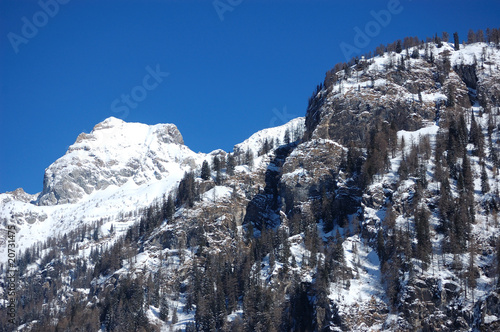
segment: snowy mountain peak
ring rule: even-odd
[[[183,145],[183,138],[176,126],[172,124],[159,124],[151,126],[139,123],[128,123],[122,120],[111,117],[96,125],[90,134],[83,133],[79,135],[74,144],[70,146],[66,154],[46,169],[45,173],[43,190],[38,201],[40,205],[50,205],[72,203],[97,190],[105,189],[111,185],[120,186],[131,180],[139,185],[155,179],[159,180],[169,175],[171,169],[187,164],[195,158],[196,154]]]
[[[181,134],[174,124],[159,124],[151,126],[139,123],[129,123],[114,117],[109,117],[95,126],[92,131],[91,135],[99,134],[97,132],[102,133],[102,137],[112,138],[113,135],[125,135],[131,139],[140,140],[146,138],[140,134],[144,133],[145,128],[153,128],[153,133],[157,135],[159,139],[166,143],[184,144],[184,142]]]

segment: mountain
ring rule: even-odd
[[[403,47],[391,44],[374,57],[358,59],[333,67],[311,97],[304,117],[256,133],[229,152],[195,153],[183,144],[182,136],[173,124],[149,126],[110,118],[97,125],[90,134],[81,134],[64,155],[45,170],[43,192],[31,196],[21,189],[0,195],[2,232],[7,234],[9,225],[16,225],[17,264],[18,272],[15,325],[4,319],[1,330],[44,331],[60,330],[145,331],[174,330],[197,331],[408,331],[494,331],[500,329],[500,250],[498,215],[500,196],[498,189],[500,93],[500,48],[494,43],[474,43],[458,46],[437,40],[405,42]],[[1,265],[2,307],[9,308],[7,265]],[[7,263],[6,243],[2,243],[2,263]]]
[[[184,145],[182,135],[174,124],[162,124],[151,126],[138,123],[128,123],[116,118],[111,117],[96,125],[90,134],[83,133],[78,136],[75,143],[71,145],[65,155],[57,160],[45,170],[42,193],[34,195],[27,194],[20,188],[13,192],[0,194],[1,207],[0,214],[5,233],[7,222],[19,226],[18,237],[23,240],[18,244],[20,252],[39,241],[44,242],[50,237],[56,237],[85,225],[91,225],[96,222],[107,220],[101,231],[106,232],[119,216],[130,215],[125,221],[123,217],[116,229],[125,231],[131,224],[139,219],[136,214],[139,209],[148,207],[154,202],[176,191],[178,184],[186,172],[200,172],[203,161],[209,160],[218,155],[224,157],[226,153],[219,149],[208,154],[194,152]],[[267,139],[272,140],[284,136],[286,130],[302,130],[304,118],[297,118],[285,125],[260,131],[245,141],[235,146],[238,151],[243,147],[258,156],[260,146]],[[7,257],[4,245],[0,249],[0,262],[6,263]]]

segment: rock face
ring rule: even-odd
[[[372,131],[378,131],[381,123],[386,122],[393,126],[395,130],[418,130],[430,122],[440,118],[446,105],[456,105],[466,108],[471,106],[467,87],[476,87],[477,78],[474,66],[456,66],[457,72],[450,69],[443,71],[443,67],[450,63],[451,46],[446,46],[435,51],[436,59],[432,64],[423,59],[406,60],[406,65],[394,65],[397,59],[405,58],[405,55],[388,56],[376,59],[373,63],[364,62],[358,65],[356,76],[350,77],[342,70],[338,75],[340,81],[320,91],[311,98],[306,116],[306,139],[319,138],[331,139],[343,144],[366,141]],[[418,66],[418,70],[412,69]]]
[[[312,140],[299,145],[289,156],[283,166],[283,175],[281,183],[282,194],[285,202],[285,210],[287,214],[295,207],[308,201],[312,197],[318,196],[326,188],[331,188],[337,185],[337,181],[338,169],[343,151],[343,147],[333,141],[332,140]]]
[[[131,180],[137,184],[141,184],[152,179],[160,179],[168,175],[170,164],[175,163],[189,163],[194,157],[194,153],[184,146],[182,135],[174,124],[162,124],[151,126],[135,123],[128,123],[115,118],[109,118],[94,127],[93,131],[89,134],[81,133],[75,143],[71,145],[66,154],[47,168],[44,175],[43,190],[38,199],[38,205],[51,205],[71,203],[75,203],[83,197],[97,190],[102,190],[111,185],[120,186]]]

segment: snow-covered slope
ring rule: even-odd
[[[266,141],[271,145],[274,141],[274,146],[277,146],[288,143],[300,138],[303,133],[305,117],[299,117],[290,121],[283,125],[271,128],[264,129],[257,132],[244,141],[234,146],[234,151],[236,154],[240,153],[244,153],[248,151],[252,152],[256,156],[258,155]]]

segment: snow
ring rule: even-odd
[[[484,319],[484,323],[486,324],[490,324],[499,320],[500,319],[496,316],[490,315],[485,315]]]
[[[350,280],[350,287],[346,288],[340,284],[332,284],[330,291],[330,298],[335,301],[339,302],[339,299],[343,305],[348,306],[361,302],[368,302],[373,296],[377,299],[382,299],[385,293],[382,284],[380,269],[380,262],[377,253],[371,247],[367,245],[360,239],[358,235],[355,235],[346,239],[343,244],[346,265],[354,271],[354,279]]]
[[[112,117],[96,125],[90,134],[82,133],[64,155],[47,168],[46,175],[48,188],[70,177],[71,170],[87,169],[99,181],[105,181],[110,184],[101,189],[87,188],[91,193],[86,193],[81,187],[76,186],[80,198],[71,203],[51,205],[37,205],[17,200],[12,193],[0,193],[0,220],[12,222],[13,218],[17,224],[16,243],[18,252],[22,252],[34,244],[69,232],[81,226],[104,220],[105,224],[100,228],[100,235],[104,237],[110,235],[109,230],[112,224],[115,231],[115,238],[124,234],[137,219],[136,214],[140,208],[149,206],[157,200],[175,190],[186,171],[199,171],[204,160],[211,161],[212,155],[221,154],[223,150],[215,150],[208,154],[194,152],[184,145],[181,134],[173,124],[148,125],[139,123],[131,123]],[[278,139],[282,143],[287,129],[292,135],[295,128],[303,132],[305,118],[295,118],[284,125],[259,131],[243,142],[234,147],[243,151],[250,149],[256,157],[265,140]],[[211,202],[230,199],[232,192],[231,187],[217,186],[202,195],[203,201]],[[122,175],[124,169],[130,169],[130,163],[136,163],[139,167],[136,172],[127,178]],[[0,246],[0,263],[7,261],[6,246]],[[252,172],[248,166],[236,166],[236,172]],[[82,255],[90,253],[90,247],[82,251]],[[257,162],[265,162],[264,155]]]
[[[230,322],[234,321],[236,318],[240,318],[243,317],[243,310],[237,310],[235,311],[234,311],[230,314],[227,317],[227,321]]]
[[[264,129],[257,132],[241,143],[234,145],[234,151],[244,153],[248,150],[252,152],[255,157],[258,156],[259,152],[267,139],[270,144],[272,140],[278,140],[280,145],[283,144],[285,136],[286,131],[288,130],[290,135],[290,139],[292,139],[294,130],[297,129],[303,134],[305,123],[305,117],[298,117],[290,121],[283,125],[276,127]]]
[[[421,138],[425,136],[430,136],[433,141],[439,129],[439,126],[435,124],[430,125],[432,126],[428,126],[415,131],[408,131],[402,130],[397,132],[398,141],[401,141],[404,137],[405,145],[405,149],[409,151],[413,144],[418,144]]]
[[[218,201],[225,200],[229,200],[232,194],[233,190],[232,188],[224,186],[217,186],[209,190],[202,195],[202,200],[206,202],[216,203]]]

